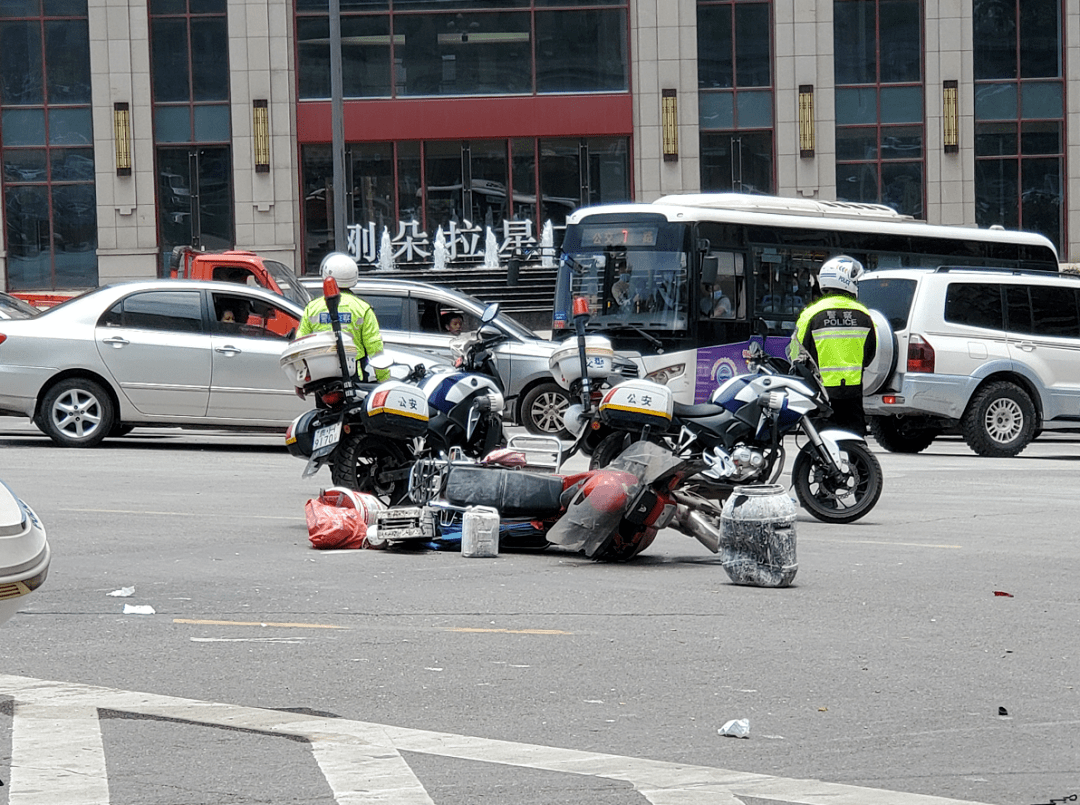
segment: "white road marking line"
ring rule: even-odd
[[[789,779],[737,771],[496,740],[187,699],[0,674],[0,694],[13,697],[16,703],[12,744],[12,782],[8,805],[108,805],[100,733],[84,713],[100,708],[190,722],[302,737],[308,740],[338,804],[391,803],[405,805],[435,805],[399,753],[405,751],[629,782],[653,805],[735,805],[740,797],[755,797],[800,805],[980,805],[969,801],[808,780]],[[57,796],[51,775],[45,787],[42,775],[25,777],[27,763],[42,766],[38,751],[53,759],[48,774],[84,774],[95,787],[87,789],[86,796]],[[57,752],[54,741],[35,734],[46,721],[53,723],[65,713],[78,716],[79,729],[64,734],[65,746]],[[27,783],[33,789],[24,795],[21,790]],[[27,713],[32,723],[19,724]],[[48,790],[48,798],[40,798],[43,788]]]
[[[103,742],[96,708],[92,705],[40,704],[22,702],[16,699],[11,737],[11,767],[8,794],[8,805],[109,805],[109,795]]]

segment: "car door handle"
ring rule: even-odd
[[[230,345],[226,345],[224,346],[215,348],[215,352],[227,355],[233,355],[240,354],[243,352],[240,348]]]
[[[131,342],[121,337],[117,336],[104,338],[102,343],[108,344],[116,348],[122,347],[127,345]]]
[[[1034,342],[1028,341],[1022,341],[1017,343],[1017,347],[1022,350],[1026,352],[1031,352],[1035,350],[1036,346]]]

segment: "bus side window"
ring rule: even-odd
[[[710,271],[705,275],[699,289],[699,312],[702,319],[744,319],[746,315],[745,284],[743,254],[730,252],[719,252],[710,256],[717,258],[715,275]]]

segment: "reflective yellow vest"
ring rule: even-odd
[[[825,387],[861,386],[867,338],[872,337],[873,323],[867,308],[855,299],[840,295],[825,296],[806,308],[799,317],[789,345],[788,356],[793,362],[805,351],[815,358]]]

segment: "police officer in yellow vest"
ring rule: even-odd
[[[358,283],[358,266],[351,256],[344,253],[334,252],[327,255],[320,265],[321,278],[334,277],[341,291],[338,309],[342,332],[352,338],[357,350],[357,369],[361,379],[369,379],[365,376],[370,359],[383,354],[383,343],[377,318],[369,304],[354,294],[351,289]],[[296,337],[333,329],[325,298],[319,297],[311,301],[306,307]],[[389,370],[371,368],[379,382],[390,378]]]
[[[828,259],[819,269],[818,282],[823,296],[803,310],[797,322],[788,351],[789,358],[794,361],[812,358],[818,367],[834,412],[828,421],[838,427],[863,435],[866,431],[862,394],[862,377],[864,368],[874,359],[877,343],[875,329],[867,308],[857,301],[857,279],[864,272],[861,263],[847,255]]]

